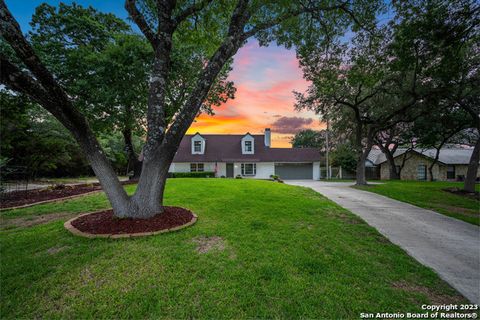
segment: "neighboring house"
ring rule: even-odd
[[[242,135],[229,135],[205,134],[185,135],[175,156],[169,172],[214,172],[216,177],[232,177],[241,176],[246,178],[269,179],[271,175],[277,175],[282,179],[320,179],[320,164],[321,156],[319,150],[314,148],[271,148],[271,134],[270,129],[266,129],[264,135],[253,135],[249,133]]]
[[[433,176],[434,180],[444,181],[463,180],[466,175],[468,166],[473,149],[459,148],[445,148],[440,150],[438,162],[433,166]],[[436,153],[436,149],[423,149],[398,149],[394,154],[394,159],[397,166],[401,166],[405,158],[405,162],[401,172],[401,180],[430,180],[430,174],[428,169],[435,158]],[[379,149],[371,150],[377,155],[375,160],[373,161],[376,166],[380,167],[380,179],[389,179],[389,163],[383,153],[378,154]],[[480,169],[477,175],[480,176]],[[376,156],[372,154],[372,159]]]

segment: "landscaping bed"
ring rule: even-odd
[[[39,189],[9,192],[2,195],[0,199],[0,209],[4,209],[11,208],[43,202],[47,201],[60,199],[102,190],[102,189],[99,183],[92,183],[90,184],[66,185],[54,185],[43,189]],[[131,184],[137,182],[129,181],[123,181],[123,185]]]
[[[166,206],[163,213],[148,219],[120,218],[115,217],[112,210],[106,210],[98,212],[86,214],[73,219],[66,224],[67,228],[78,235],[88,236],[101,235],[122,235],[135,236],[136,234],[143,235],[147,235],[156,233],[160,231],[172,230],[187,225],[195,219],[195,215],[190,211],[180,207]],[[76,229],[81,233],[76,233]],[[70,227],[73,226],[73,231]]]

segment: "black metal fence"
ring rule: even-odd
[[[28,190],[30,182],[32,181],[33,174],[29,168],[25,166],[5,165],[0,168],[0,196],[8,192],[17,191],[24,191]]]

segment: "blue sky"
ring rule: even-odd
[[[36,7],[42,3],[46,2],[56,7],[61,2],[68,4],[74,2],[86,6],[90,5],[100,11],[113,13],[123,19],[127,19],[127,13],[124,7],[124,1],[120,0],[83,0],[71,1],[65,0],[61,1],[57,0],[44,1],[38,0],[6,0],[6,4],[19,23],[24,32],[30,30],[29,23]]]

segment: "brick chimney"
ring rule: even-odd
[[[266,128],[265,130],[264,137],[264,142],[266,147],[270,147],[271,145],[271,133],[270,128]]]

